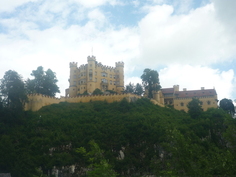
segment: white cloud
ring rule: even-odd
[[[0,2],[0,12],[12,11],[17,7],[26,3],[31,2],[35,2],[39,0],[9,0],[5,1],[3,0],[1,1]]]
[[[135,85],[138,84],[136,83],[142,84],[142,81],[140,77],[126,77],[124,83],[125,85],[129,85],[127,84],[131,83]]]
[[[234,85],[234,81],[235,75],[233,70],[231,69],[227,71],[220,71],[217,69],[212,69],[208,67],[199,66],[181,65],[172,65],[172,66],[162,69],[159,74],[160,82],[163,88],[169,88],[173,86],[174,85],[179,85],[182,90],[182,88],[186,88],[189,90],[197,90],[201,88],[201,87],[205,87],[205,89],[210,89],[215,88],[216,90],[218,95],[218,99],[229,98],[231,98],[233,90]]]
[[[75,2],[80,4],[87,8],[92,8],[97,7],[102,5],[106,5],[104,4],[108,3],[112,5],[116,5],[120,3],[115,0],[70,0],[71,2]]]
[[[88,19],[92,21],[96,24],[97,27],[103,27],[103,26],[107,21],[106,17],[105,16],[100,10],[96,8],[97,9],[94,9],[88,13]]]
[[[173,7],[168,5],[156,6],[150,8],[150,12],[141,20],[139,24],[141,40],[140,45],[142,55],[139,61],[140,62],[148,60],[151,64],[156,66],[161,64],[168,65],[173,63],[190,64],[209,64],[227,60],[236,54],[236,50],[235,52],[236,44],[232,42],[231,35],[226,32],[224,26],[215,17],[215,12],[213,4],[210,4],[192,11],[188,14],[184,15],[172,15],[173,11]]]

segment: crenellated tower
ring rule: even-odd
[[[117,92],[118,92],[120,93],[124,91],[124,62],[116,62],[115,64],[116,78],[116,82]]]
[[[70,62],[69,66],[70,68],[70,77],[68,81],[69,81],[69,88],[67,92],[69,92],[69,96],[72,97],[76,96],[77,94],[77,62]]]
[[[83,64],[78,67],[76,62],[71,62],[70,65],[70,70],[69,87],[66,91],[66,97],[74,97],[82,94],[86,92],[91,95],[96,88],[97,88],[101,90],[103,92],[111,91],[113,92],[122,93],[124,89],[124,64],[123,62],[119,62],[115,63],[115,67],[107,66],[100,63],[96,61],[96,57],[94,56],[88,56],[87,59],[87,64]]]
[[[88,64],[87,75],[88,80],[86,81],[88,81],[87,84],[87,91],[88,93],[92,93],[96,88],[95,79],[95,73],[96,57],[94,56],[88,56],[87,59]]]

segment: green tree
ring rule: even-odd
[[[135,89],[134,83],[133,85],[131,82],[127,85],[126,84],[125,91],[123,92],[128,93],[134,93]]]
[[[143,92],[143,88],[141,84],[137,83],[135,87],[135,92],[134,93],[141,96],[142,95],[144,91]]]
[[[191,117],[191,118],[195,119],[197,118],[202,114],[203,110],[201,105],[201,101],[199,99],[193,98],[192,97],[192,101],[189,102],[187,106],[188,108],[188,112]]]
[[[6,72],[3,78],[2,80],[1,78],[0,93],[1,91],[0,95],[2,96],[2,105],[5,107],[16,110],[22,111],[24,108],[25,102],[27,101],[27,97],[26,93],[25,84],[22,79],[20,75],[15,71],[10,70]]]
[[[95,95],[100,95],[104,93],[100,90],[101,89],[96,88],[93,92],[92,94]]]
[[[42,66],[40,66],[36,69],[38,70],[33,70],[31,74],[34,78],[35,79],[30,80],[29,78],[27,81],[27,89],[28,93],[37,93],[46,95],[50,96],[54,96],[57,94],[55,93],[60,93],[59,87],[57,85],[58,79],[57,81],[56,74],[50,69],[49,69],[45,72]]]
[[[161,86],[160,85],[159,79],[159,75],[157,71],[146,68],[143,72],[143,73],[141,77],[143,86],[148,92],[148,98],[153,98],[153,92],[156,91],[160,90]]]
[[[77,151],[78,152],[84,155],[89,158],[90,165],[88,166],[90,169],[87,173],[88,177],[116,177],[117,175],[115,171],[114,172],[111,166],[104,157],[103,155],[104,151],[100,149],[99,145],[93,141],[91,141],[89,142],[91,149],[89,152],[86,152],[86,149],[83,147],[78,148]]]
[[[225,98],[221,100],[219,105],[221,106],[219,107],[226,111],[231,115],[233,116],[235,114],[235,110],[234,105],[231,99],[227,99]]]

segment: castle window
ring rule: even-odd
[[[76,73],[76,70],[74,70],[74,73]]]
[[[114,85],[116,85],[116,82],[114,80]]]
[[[92,64],[90,64],[90,67],[92,67]]]
[[[210,105],[212,103],[209,101],[207,101],[207,104]]]
[[[110,79],[110,85],[112,85],[112,81]]]
[[[107,77],[107,73],[103,72],[101,73],[102,77]]]
[[[76,78],[76,75],[74,75],[74,78]]]
[[[92,69],[90,69],[89,72],[92,72]]]
[[[76,81],[74,81],[74,85],[76,85]]]
[[[96,77],[97,73],[95,70],[95,75]]]
[[[110,74],[110,78],[112,78],[112,74]]]
[[[181,106],[184,106],[184,103],[180,103]]]
[[[107,80],[106,79],[102,79],[102,83],[107,83]]]
[[[97,78],[95,78],[95,82],[97,82]]]
[[[116,78],[115,74],[114,76],[114,80]]]
[[[90,80],[92,80],[92,77],[90,77]]]

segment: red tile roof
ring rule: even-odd
[[[176,97],[179,98],[188,98],[197,97],[210,96],[214,96],[218,94],[216,93],[215,89],[205,89],[203,90],[195,90],[183,91],[179,91],[175,92]]]
[[[161,93],[165,94],[174,93],[174,88],[165,88],[160,90],[163,92]]]

